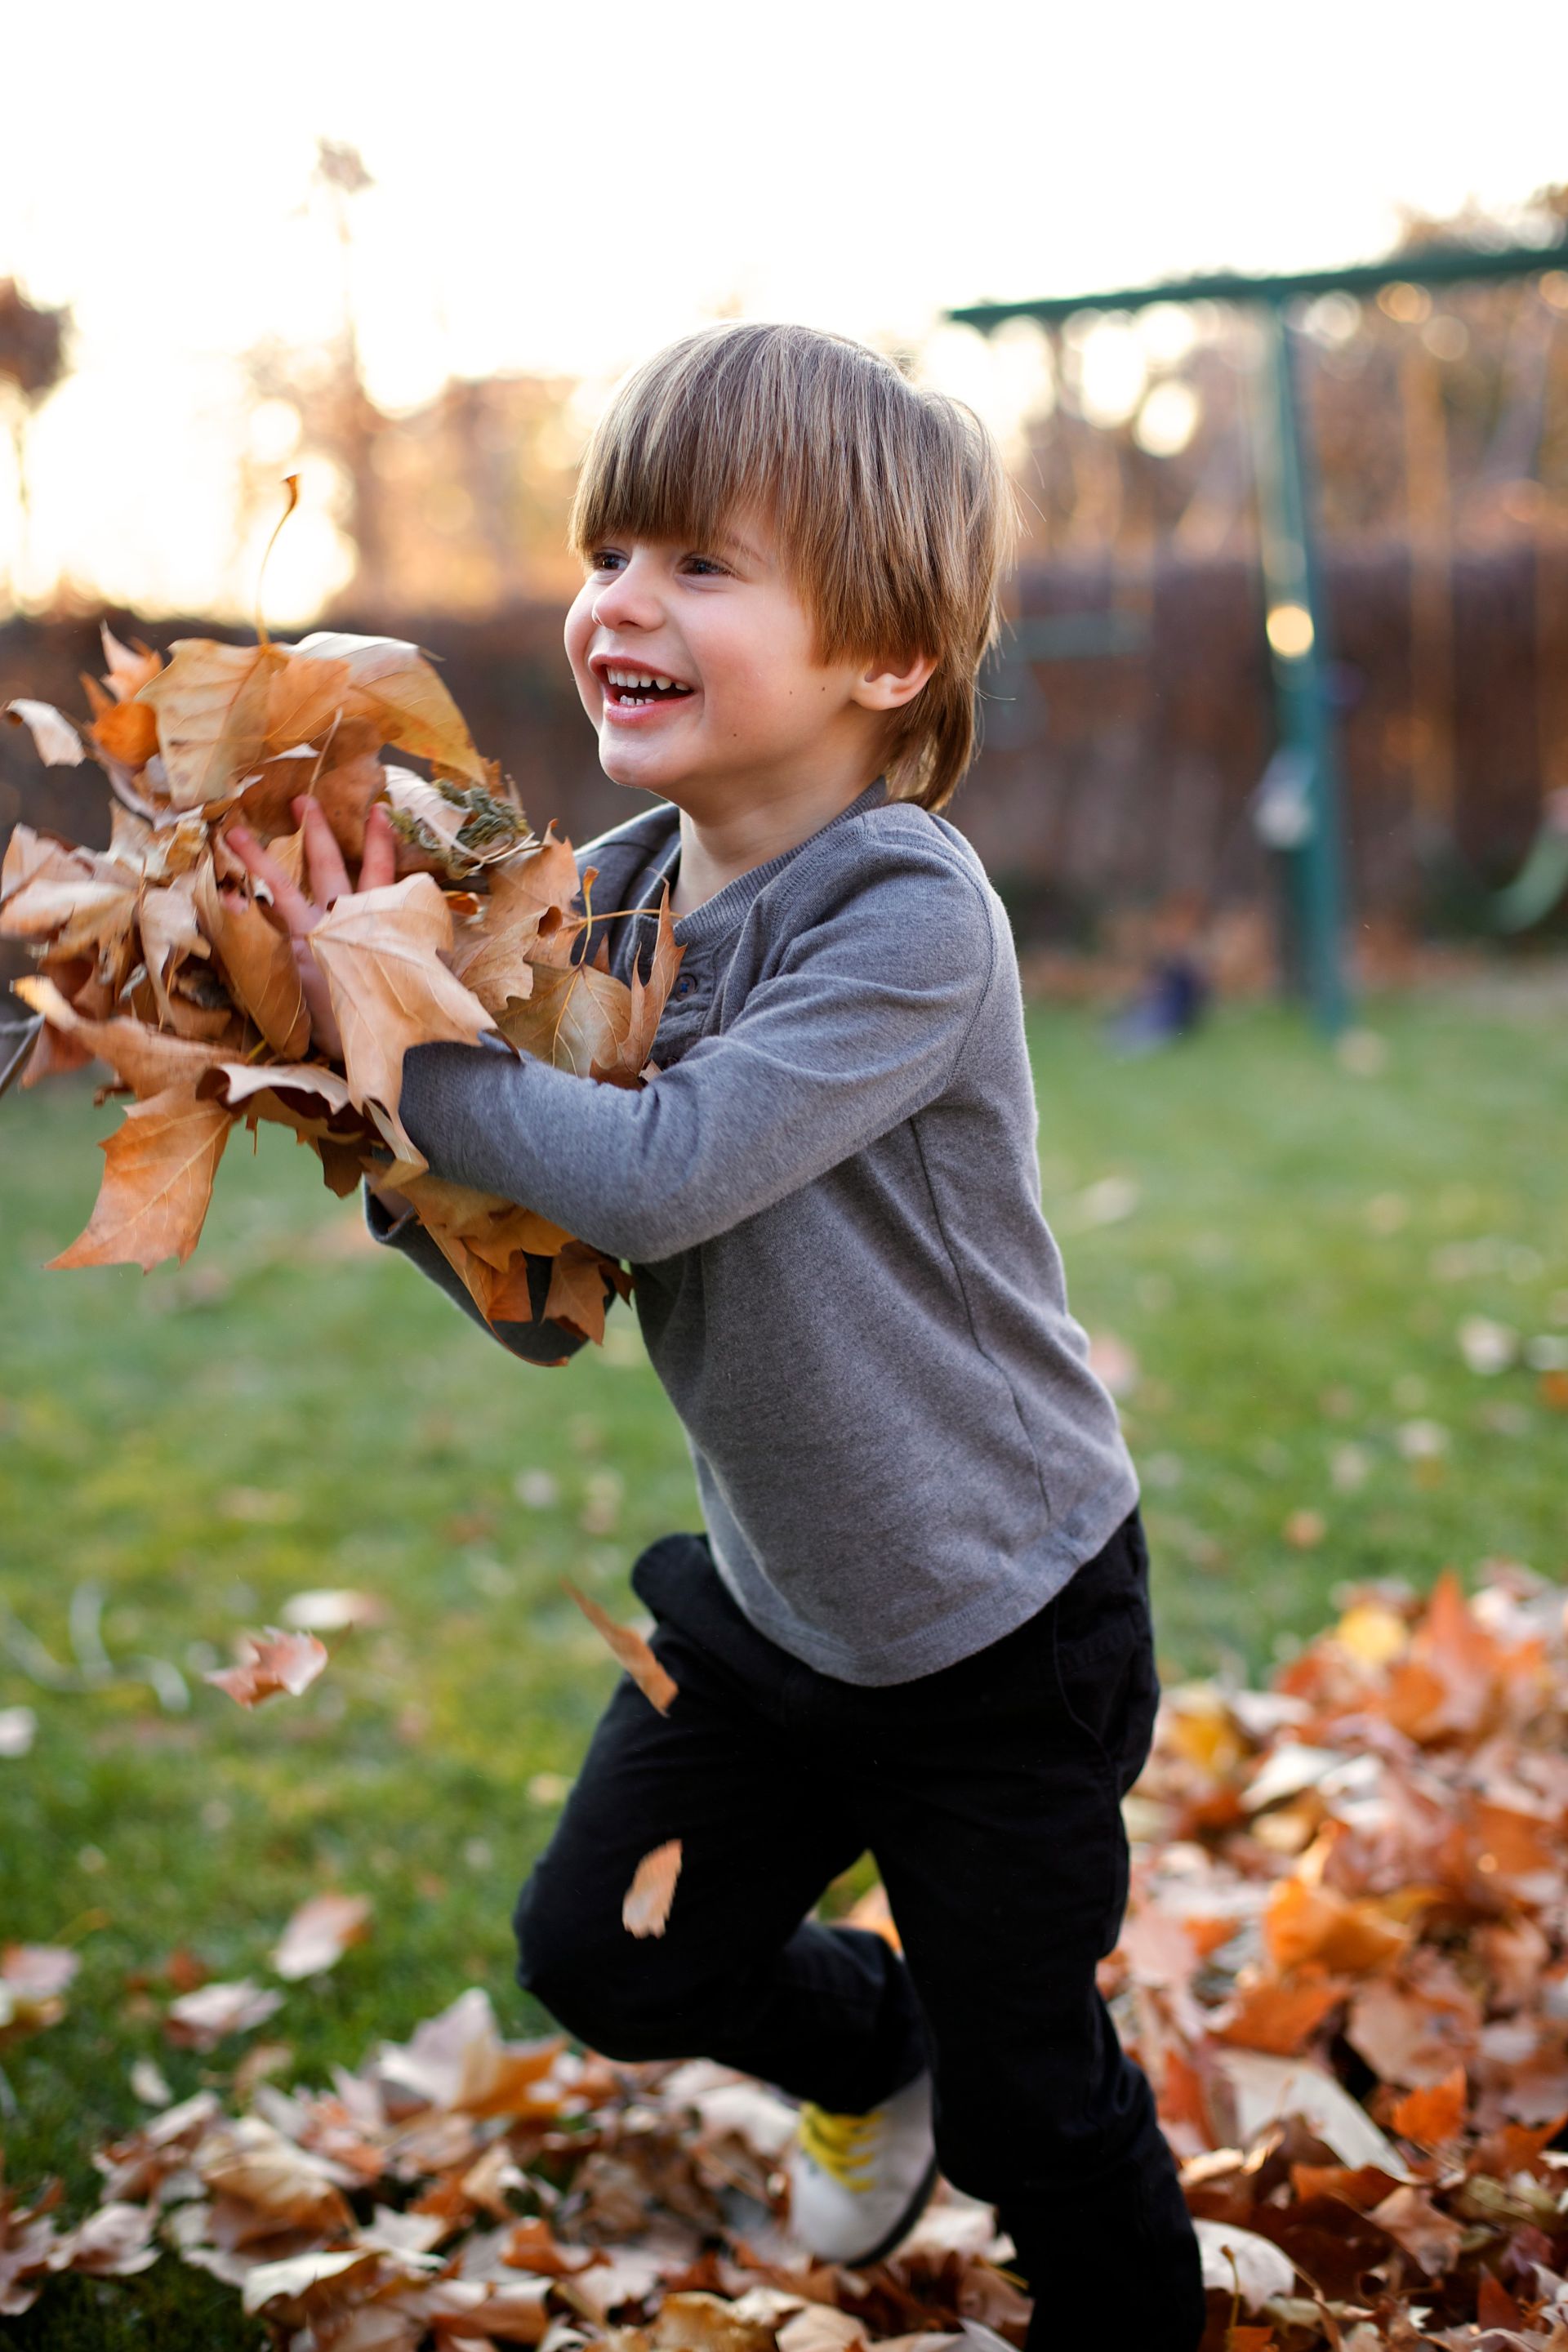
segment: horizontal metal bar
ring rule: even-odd
[[[1003,302],[988,302],[952,309],[945,314],[950,320],[988,331],[1014,318],[1031,318],[1042,323],[1058,323],[1084,310],[1136,310],[1158,304],[1212,300],[1277,307],[1297,299],[1338,292],[1372,296],[1393,282],[1431,286],[1520,277],[1568,267],[1568,236],[1546,247],[1512,247],[1495,250],[1437,245],[1377,261],[1290,275],[1249,277],[1235,272],[1221,272],[1122,289]]]

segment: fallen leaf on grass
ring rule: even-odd
[[[351,1945],[363,1941],[368,1936],[371,1905],[368,1897],[326,1893],[309,1899],[294,1912],[271,1956],[271,1967],[285,1981],[295,1981],[330,1970]]]
[[[0,1759],[16,1759],[26,1755],[32,1748],[38,1723],[35,1710],[26,1705],[0,1708]]]
[[[286,1624],[293,1629],[319,1633],[379,1624],[386,1621],[386,1607],[375,1595],[350,1589],[313,1589],[296,1593],[284,1602],[280,1613]]]
[[[63,1947],[14,1943],[0,1948],[0,2042],[42,2030],[59,2021],[67,2011],[63,1996],[80,1967],[78,1954]]]
[[[174,2045],[208,2053],[230,2034],[251,2031],[270,2018],[282,2006],[283,1995],[274,1990],[259,1987],[248,1979],[208,1984],[172,2001],[164,2020],[164,2032]]]
[[[151,2268],[163,2252],[153,2235],[157,2217],[154,2211],[141,2205],[112,2201],[97,2210],[60,2243],[50,2267],[97,2277],[129,2277]]]
[[[563,1580],[564,1587],[623,1667],[658,1712],[664,1715],[678,1694],[678,1686],[656,1656],[645,1638],[634,1629],[614,1620],[602,1607],[568,1580]]]
[[[143,2104],[156,2109],[164,2109],[172,2105],[173,2095],[165,2078],[153,2060],[143,2056],[136,2060],[130,2070],[130,2084],[134,2095]]]
[[[1236,2102],[1237,2136],[1245,2143],[1280,2119],[1299,2116],[1343,2164],[1352,2168],[1375,2166],[1396,2182],[1407,2182],[1412,2177],[1401,2156],[1363,2109],[1334,2078],[1310,2061],[1246,2051],[1228,2050],[1216,2053],[1217,2064]]]
[[[1205,2287],[1231,2295],[1238,2293],[1248,2309],[1256,2313],[1273,2297],[1290,2294],[1296,2272],[1288,2255],[1270,2241],[1253,2231],[1202,2218],[1194,2222],[1199,2243]]]
[[[243,1706],[251,1707],[280,1693],[300,1696],[314,1681],[327,1664],[329,1653],[315,1634],[306,1632],[286,1633],[269,1626],[262,1635],[247,1634],[244,1638],[250,1654],[237,1666],[205,1673],[204,1680],[225,1691]]]
[[[626,1930],[636,1937],[661,1937],[666,1929],[682,1863],[682,1841],[671,1840],[650,1852],[640,1861],[623,1902],[622,1919]]]

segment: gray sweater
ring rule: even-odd
[[[815,1668],[851,1684],[888,1685],[935,1671],[1001,1638],[1039,1610],[1109,1538],[1138,1497],[1112,1401],[1088,1367],[1086,1336],[1068,1310],[1060,1255],[1040,1211],[1033,1096],[1016,961],[1005,911],[962,835],[876,784],[805,844],[739,878],[676,925],[688,952],[654,1046],[659,1075],[640,1093],[601,1086],[485,1045],[424,1045],[406,1059],[401,1116],[437,1174],[524,1202],[634,1267],[636,1303],[648,1355],[686,1430],[717,1568],[740,1607],[763,1633]],[[660,804],[590,845],[596,907],[650,908],[679,854],[678,813]],[[411,1219],[393,1226],[372,1202],[371,1229],[414,1258],[463,1305],[468,1296]],[[652,924],[633,919],[610,924],[613,965],[624,979]],[[497,1335],[522,1354],[540,1353],[537,1327],[507,1325]]]

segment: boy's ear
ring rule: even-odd
[[[867,667],[852,688],[852,698],[862,707],[878,711],[889,711],[907,706],[927,683],[937,665],[935,656],[918,655],[898,663],[882,656]]]

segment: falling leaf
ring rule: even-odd
[[[199,1240],[217,1165],[234,1124],[233,1116],[221,1106],[197,1099],[194,1093],[174,1087],[129,1107],[121,1129],[102,1144],[107,1162],[101,1188],[88,1227],[70,1247],[47,1263],[51,1268],[134,1263],[148,1270],[172,1255],[184,1264]]]
[[[415,1044],[442,1039],[471,1044],[495,1025],[490,1015],[440,961],[440,951],[451,943],[451,919],[435,880],[418,874],[399,883],[341,898],[310,933],[310,950],[327,980],[342,1041],[348,1081],[356,1108],[374,1103],[395,1122],[404,1055]],[[416,1159],[413,1145],[396,1129],[399,1153]]]
[[[327,1665],[329,1654],[321,1641],[310,1632],[286,1633],[269,1626],[262,1635],[247,1634],[244,1639],[248,1654],[239,1666],[205,1673],[203,1679],[227,1693],[243,1706],[249,1708],[282,1692],[298,1697],[310,1685]]]
[[[667,1926],[682,1863],[682,1842],[678,1839],[667,1842],[642,1857],[623,1901],[622,1923],[629,1933],[639,1938],[663,1936]]]
[[[86,755],[77,729],[54,707],[44,702],[17,698],[5,705],[5,714],[13,723],[27,727],[40,757],[46,765],[80,765]]]
[[[310,1898],[293,1914],[271,1956],[271,1968],[287,1981],[295,1981],[330,1970],[349,1947],[368,1937],[371,1905],[368,1897],[328,1893]]]
[[[208,2052],[231,2034],[251,2031],[272,2016],[282,2006],[283,1995],[245,1980],[209,1983],[172,2001],[163,2021],[166,2037],[176,2046]]]
[[[678,1694],[678,1687],[640,1633],[612,1619],[598,1603],[569,1580],[563,1580],[567,1591],[606,1643],[620,1664],[659,1713],[665,1715]]]

